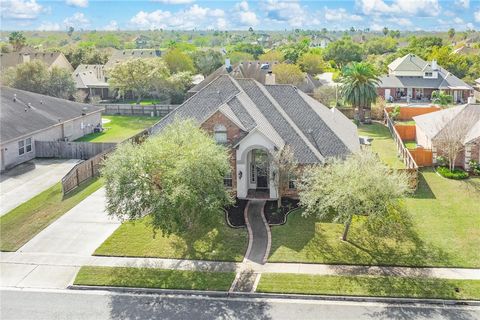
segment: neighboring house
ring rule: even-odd
[[[110,97],[109,86],[107,82],[103,65],[96,65],[80,64],[75,70],[72,75],[77,91],[83,91],[86,95],[87,99],[91,99],[95,97],[102,99],[107,99]]]
[[[454,54],[475,55],[480,55],[480,48],[475,48],[468,44],[463,46],[462,46],[454,50],[453,51]]]
[[[416,139],[417,145],[427,149],[431,149],[433,154],[433,162],[436,163],[436,157],[445,154],[439,145],[439,140],[443,139],[446,135],[452,135],[453,132],[460,132],[462,143],[465,147],[463,152],[457,156],[455,165],[469,170],[468,163],[471,159],[480,161],[480,104],[469,104],[441,110],[440,111],[414,117],[416,128]]]
[[[92,132],[96,126],[100,126],[102,108],[91,105],[79,103],[2,86],[1,90],[0,110],[1,114],[0,121],[0,140],[1,162],[1,171],[35,158],[35,141],[72,141]]]
[[[275,76],[272,69],[279,62],[275,61],[249,61],[243,62],[233,65],[230,64],[229,59],[226,59],[226,63],[205,78],[205,80],[191,88],[188,92],[188,96],[191,96],[199,91],[220,75],[228,74],[237,79],[246,78],[254,79],[262,84],[275,84]],[[305,78],[303,83],[296,87],[309,95],[313,95],[314,90],[323,84],[317,79],[310,75],[306,74]]]
[[[309,46],[312,48],[320,48],[325,49],[332,40],[329,37],[325,36],[314,36],[310,42]]]
[[[463,103],[467,101],[469,97],[473,95],[473,88],[469,85],[437,64],[435,60],[427,62],[413,54],[407,54],[405,57],[398,58],[388,65],[388,74],[380,78],[380,82],[377,89],[379,95],[390,101],[404,100],[408,102],[412,100],[423,101],[430,101],[433,90],[434,91],[440,90],[452,95],[455,103]]]
[[[161,51],[154,49],[129,49],[127,50],[118,50],[114,51],[112,55],[109,59],[105,65],[105,70],[111,69],[117,64],[125,61],[131,59],[148,58],[161,57]]]
[[[160,132],[176,118],[194,118],[202,128],[212,133],[217,142],[224,144],[229,148],[231,155],[231,173],[225,177],[225,184],[240,198],[245,198],[254,193],[263,191],[271,198],[277,198],[277,192],[274,184],[275,172],[270,160],[273,152],[287,145],[291,147],[295,157],[301,167],[309,164],[324,163],[326,159],[333,157],[343,157],[360,150],[359,139],[356,126],[340,112],[335,109],[329,109],[311,97],[291,85],[264,85],[253,79],[236,79],[229,75],[220,75],[205,86],[198,92],[160,121],[153,129],[154,134]],[[292,176],[289,195],[296,196],[295,181]]]
[[[57,52],[52,52],[47,53],[37,52],[30,48],[26,48],[20,52],[2,53],[0,55],[0,73],[11,67],[15,67],[19,64],[35,60],[41,61],[47,65],[48,69],[50,69],[54,67],[58,67],[66,69],[70,72],[73,72],[73,68],[69,62],[66,58],[63,53]]]
[[[476,86],[480,91],[480,78],[479,78],[475,80]]]

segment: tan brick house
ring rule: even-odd
[[[235,79],[229,75],[220,75],[191,97],[156,125],[152,132],[159,132],[176,118],[191,118],[197,121],[202,128],[212,133],[216,141],[229,147],[231,154],[231,173],[225,177],[225,184],[240,198],[246,198],[251,191],[263,191],[272,199],[277,198],[277,191],[274,186],[275,170],[271,164],[271,154],[287,145],[291,147],[300,166],[317,163],[323,163],[328,157],[343,157],[360,149],[356,126],[340,112],[335,109],[329,109],[293,86],[289,85],[264,85],[253,79]],[[295,189],[294,182],[290,188]],[[292,189],[292,195],[297,192]]]

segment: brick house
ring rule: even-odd
[[[444,151],[439,145],[439,141],[450,132],[458,132],[462,135],[461,139],[465,149],[458,155],[455,162],[455,166],[462,167],[467,170],[470,168],[468,164],[470,160],[475,160],[480,162],[480,104],[468,104],[450,108],[444,110],[414,117],[416,128],[416,141],[418,146],[432,150],[434,164],[437,162],[436,157],[445,155]]]
[[[343,157],[360,149],[356,126],[340,112],[335,109],[329,109],[293,86],[289,85],[264,85],[253,79],[235,79],[229,75],[220,75],[191,97],[156,125],[153,129],[153,133],[158,133],[176,118],[192,118],[198,122],[201,127],[212,134],[217,142],[227,145],[231,154],[231,173],[225,177],[225,184],[240,198],[246,198],[252,192],[263,192],[273,199],[277,198],[277,191],[274,186],[275,170],[271,164],[271,154],[287,145],[291,147],[300,166],[324,162],[328,157]],[[293,179],[290,184],[290,195],[296,195],[295,184]]]
[[[468,97],[473,96],[473,88],[469,85],[437,64],[435,60],[428,62],[413,54],[407,54],[405,57],[398,58],[388,65],[388,74],[384,76],[380,77],[380,82],[377,88],[377,93],[388,101],[431,101],[431,96],[433,91],[443,91],[452,96],[455,103],[464,103],[468,101]]]

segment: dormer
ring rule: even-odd
[[[432,62],[431,63],[427,63],[423,69],[423,78],[428,79],[437,79],[438,77],[438,65],[436,60],[432,60]]]

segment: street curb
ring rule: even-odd
[[[182,295],[230,298],[246,298],[263,299],[267,298],[274,299],[307,300],[332,301],[361,302],[373,302],[389,304],[424,304],[450,306],[480,306],[480,300],[456,300],[434,299],[406,298],[375,297],[353,296],[325,295],[290,294],[268,293],[253,293],[239,292],[217,291],[186,290],[178,289],[161,289],[147,288],[125,287],[97,286],[79,285],[70,285],[66,289],[75,290],[88,290],[105,291],[125,293],[154,294],[167,295]]]

